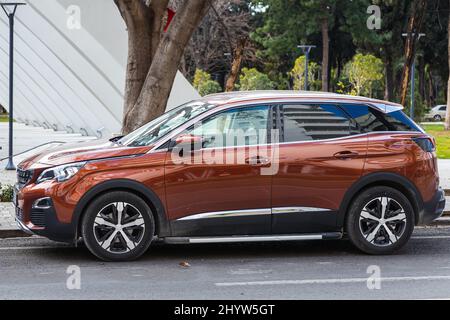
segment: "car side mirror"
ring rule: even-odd
[[[110,139],[109,140],[109,141],[114,143],[118,141],[124,137],[123,135],[119,135],[121,136],[116,136]]]
[[[180,153],[178,154],[182,157],[184,153],[189,151],[192,152],[194,151],[196,147],[201,146],[203,142],[203,138],[200,136],[193,135],[189,134],[185,134],[179,136],[173,140],[172,141],[172,145],[171,149],[176,151]]]
[[[203,137],[189,134],[185,134],[185,135],[178,136],[175,141],[175,145],[178,146],[187,146],[192,145],[201,144],[203,139],[201,138]]]

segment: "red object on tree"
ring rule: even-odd
[[[172,10],[169,8],[168,10],[167,8],[168,14],[167,23],[164,29],[164,32],[167,32],[168,29],[176,13],[176,12]]]

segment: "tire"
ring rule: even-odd
[[[442,117],[440,115],[436,115],[433,117],[434,121],[439,122],[443,121],[442,120]]]
[[[114,191],[99,196],[91,202],[87,208],[83,217],[82,226],[82,236],[85,244],[92,254],[105,261],[130,261],[138,258],[147,251],[153,239],[155,228],[154,218],[150,208],[141,198],[132,193],[120,191]],[[120,225],[118,222],[120,215],[122,217]]]
[[[367,189],[357,196],[351,204],[346,221],[345,227],[349,238],[352,244],[365,253],[375,255],[385,255],[393,253],[405,245],[410,238],[414,228],[414,224],[415,220],[413,207],[404,194],[393,188],[380,186]],[[385,213],[383,218],[382,213],[384,208]]]

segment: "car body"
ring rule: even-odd
[[[444,121],[446,117],[446,115],[447,105],[438,105],[434,107],[425,115],[425,119],[430,120],[439,121]]]
[[[23,230],[57,241],[74,243],[81,237],[92,252],[102,259],[115,261],[134,259],[143,254],[153,240],[160,240],[169,243],[204,243],[283,240],[341,239],[345,234],[361,250],[372,254],[393,252],[406,243],[415,225],[429,223],[441,215],[445,205],[445,198],[439,182],[434,140],[402,112],[402,106],[393,103],[360,97],[308,92],[260,91],[212,95],[179,107],[130,134],[116,139],[64,146],[35,155],[19,165],[15,199],[18,223]],[[222,138],[230,136],[230,145],[219,143]]]

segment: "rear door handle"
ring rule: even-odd
[[[255,166],[264,166],[270,164],[271,161],[268,158],[259,156],[255,156],[255,157],[248,158],[245,160],[246,164],[252,165]]]
[[[351,159],[355,158],[359,156],[359,153],[350,151],[341,151],[343,152],[339,152],[335,154],[334,153],[334,157],[341,160]]]

